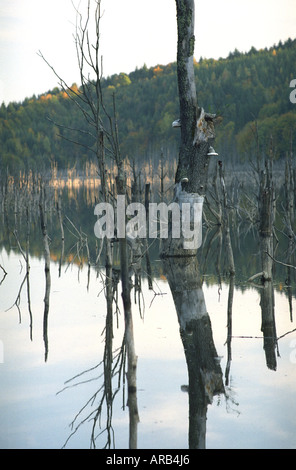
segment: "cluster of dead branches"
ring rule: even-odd
[[[76,20],[75,40],[81,85],[78,91],[70,88],[47,61],[40,51],[40,55],[51,68],[59,80],[60,85],[84,116],[88,131],[82,131],[78,129],[66,129],[69,133],[76,132],[78,136],[82,132],[88,135],[91,143],[89,148],[96,156],[101,185],[100,201],[110,202],[110,195],[107,182],[106,157],[113,160],[116,167],[116,190],[118,194],[126,195],[126,181],[123,164],[123,158],[121,157],[118,136],[115,96],[113,94],[113,108],[110,112],[105,105],[101,87],[102,69],[102,59],[100,55],[100,34],[101,4],[100,0],[93,2],[89,0],[85,16],[76,9]],[[107,446],[111,445],[111,414],[112,406],[115,395],[112,390],[112,379],[114,375],[113,363],[115,359],[113,351],[113,295],[114,291],[113,274],[113,243],[106,237],[102,241],[104,245],[105,267],[105,291],[107,310],[105,334],[105,350],[103,364],[103,393],[95,412],[90,414],[93,420],[92,446],[95,446],[95,428],[101,417],[103,402],[107,407]],[[124,345],[121,349],[125,356],[120,362],[127,360],[127,369],[126,373],[128,389],[128,402],[131,421],[137,426],[138,417],[136,395],[136,369],[137,357],[135,351],[131,302],[130,268],[127,239],[123,238],[118,240],[119,248],[122,299],[125,323],[124,336]],[[136,447],[136,430],[130,433],[130,447]],[[79,243],[86,241],[82,237],[82,233],[76,233]],[[92,404],[98,397],[98,391],[90,401]],[[80,141],[70,137],[69,139],[80,146]],[[59,126],[64,129],[63,125]]]

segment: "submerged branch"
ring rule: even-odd
[[[291,268],[296,270],[296,266],[285,263],[278,260],[277,260],[273,257],[266,251],[265,253],[275,262],[284,266],[287,267]]]

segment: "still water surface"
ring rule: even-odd
[[[57,449],[63,447],[71,431],[70,424],[89,399],[102,385],[102,368],[96,366],[101,363],[104,350],[104,331],[106,316],[106,304],[102,290],[103,278],[92,265],[89,273],[86,265],[63,263],[60,276],[58,260],[51,260],[51,290],[48,323],[48,353],[46,362],[43,334],[43,320],[45,283],[43,258],[34,254],[30,256],[31,309],[33,321],[31,330],[25,286],[20,297],[19,311],[14,303],[25,274],[24,261],[14,242],[10,248],[3,245],[0,251],[0,263],[8,274],[0,273],[0,338],[3,351],[0,366],[1,387],[0,406],[0,448],[5,449]],[[278,342],[275,352],[276,371],[268,367],[261,328],[262,317],[260,302],[261,290],[241,280],[235,280],[232,314],[232,332],[229,380],[225,386],[226,394],[215,396],[213,402],[207,409],[206,444],[207,449],[264,448],[296,449],[296,335],[293,314],[296,305],[295,297],[289,302],[284,276],[274,284],[275,319]],[[135,345],[138,358],[137,381],[137,396],[140,421],[138,427],[138,449],[188,449],[188,374],[175,306],[168,284],[159,267],[160,260],[155,259],[154,291],[149,290],[146,277],[142,281],[141,314],[137,303],[133,305]],[[214,342],[219,356],[224,378],[228,359],[227,340],[227,315],[229,283],[226,278],[219,284],[214,276],[206,276],[203,286],[205,301],[212,325]],[[112,414],[115,448],[128,448],[129,417],[122,386],[114,399]],[[87,419],[67,443],[67,448],[90,448],[91,423]],[[114,347],[119,346],[122,338],[123,318],[119,312],[118,327],[115,321]],[[104,432],[97,440],[97,448],[104,447],[107,438]],[[90,372],[67,384],[69,379],[92,368]]]

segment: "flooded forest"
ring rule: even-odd
[[[295,223],[295,173],[288,158],[285,171],[273,171],[271,160],[263,161],[261,168],[225,175],[221,161],[213,161],[203,215],[203,241],[196,258],[180,259],[160,258],[162,239],[140,239],[136,246],[128,246],[128,298],[131,315],[128,322],[122,300],[123,289],[119,246],[115,239],[111,242],[112,266],[107,264],[106,246],[94,236],[94,208],[100,196],[100,180],[94,175],[85,177],[69,174],[65,179],[54,173],[46,179],[40,175],[29,174],[17,180],[8,176],[1,189],[1,324],[3,355],[2,367],[4,411],[1,441],[6,447],[52,447],[147,448],[205,448],[207,439],[208,447],[292,447],[294,443],[293,395],[295,387]],[[156,169],[130,168],[127,194],[130,201],[135,195],[144,202],[169,200],[172,196],[171,169],[167,164]],[[186,316],[186,302],[190,305],[202,326],[196,327],[192,318]],[[112,191],[114,182],[109,171],[108,190]]]
[[[296,303],[296,171],[293,140],[295,110],[287,111],[285,148],[280,149],[269,126],[263,139],[263,122],[253,122],[251,128],[241,127],[244,155],[244,161],[231,143],[237,140],[226,125],[215,143],[215,126],[221,117],[204,110],[198,101],[202,94],[195,90],[192,48],[192,1],[176,0],[178,29],[178,64],[172,73],[178,76],[179,109],[166,109],[166,118],[157,124],[176,137],[158,148],[145,148],[146,158],[134,158],[121,150],[120,106],[125,94],[117,95],[109,88],[106,102],[99,67],[99,41],[90,47],[86,20],[78,13],[77,43],[82,84],[71,88],[58,76],[62,90],[51,103],[64,99],[82,112],[85,125],[74,130],[71,123],[56,122],[58,112],[47,119],[77,157],[83,155],[81,165],[58,165],[58,152],[46,166],[13,168],[12,146],[8,145],[1,171],[0,190],[0,332],[1,417],[0,447],[4,449],[257,449],[295,449],[296,337],[295,313]],[[192,228],[198,213],[198,241],[187,250],[188,235],[174,236],[175,222],[172,202],[182,209],[177,219]],[[122,219],[138,236],[120,235],[118,220]],[[109,219],[106,215],[110,206],[114,209],[116,228],[107,236]],[[104,236],[99,238],[95,229],[100,216],[105,215]],[[86,61],[93,70],[95,79],[90,80],[82,69]],[[167,215],[168,232],[164,228],[161,210],[169,207]],[[98,28],[101,18],[98,0],[94,17]],[[124,197],[125,207],[119,207],[119,196]],[[143,129],[136,135],[140,142],[144,134]]]

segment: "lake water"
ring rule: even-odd
[[[31,221],[30,256],[30,285],[32,321],[29,313],[26,284],[22,288],[18,307],[15,303],[26,272],[25,261],[9,228],[3,219],[0,248],[0,300],[0,369],[1,385],[0,408],[0,448],[5,449],[60,449],[67,440],[66,448],[89,448],[92,422],[86,417],[101,399],[103,378],[104,331],[106,318],[106,304],[103,290],[104,270],[99,271],[92,262],[89,272],[87,263],[73,262],[73,253],[77,252],[75,230],[65,221],[65,240],[67,244],[65,259],[59,271],[59,255],[60,239],[57,220],[53,214],[47,227],[51,240],[51,281],[50,304],[47,328],[48,351],[45,359],[44,325],[43,321],[45,282],[42,242],[37,217]],[[261,328],[262,320],[261,287],[248,283],[247,279],[258,271],[258,249],[256,237],[251,234],[239,243],[234,242],[235,261],[239,267],[235,279],[232,314],[231,358],[229,376],[226,370],[228,355],[227,341],[229,279],[225,275],[218,281],[214,262],[206,268],[203,286],[205,301],[212,325],[214,343],[219,356],[225,384],[225,394],[217,395],[207,409],[206,444],[207,449],[265,448],[296,449],[296,370],[295,279],[287,286],[286,268],[279,265],[273,286],[274,308],[277,342],[274,352],[276,367],[270,368]],[[138,302],[133,304],[134,332],[136,353],[138,357],[137,376],[137,394],[139,421],[137,432],[139,449],[188,449],[188,372],[174,302],[155,249],[152,257],[154,290],[148,288],[147,275],[142,277],[141,309]],[[129,417],[125,387],[121,382],[111,408],[102,407],[101,433],[95,444],[99,449],[106,444],[107,435],[104,431],[106,419],[111,418],[112,444],[119,449],[129,448]],[[88,238],[91,250],[95,246],[93,206],[89,204],[81,211],[78,201],[69,203],[67,210],[68,219],[88,221]],[[114,316],[114,351],[121,345],[124,321],[121,305],[118,317]],[[18,227],[25,226],[25,217],[17,220]],[[72,430],[70,424],[82,408]],[[70,434],[80,423],[77,432],[67,441]],[[93,403],[87,403],[95,393],[96,397]],[[114,391],[118,385],[114,377]]]

